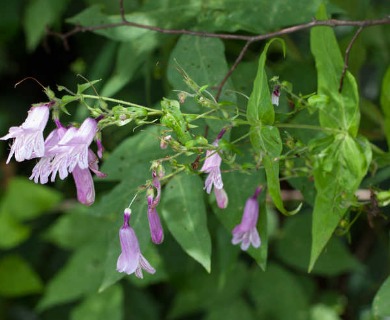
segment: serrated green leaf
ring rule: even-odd
[[[316,162],[314,170],[314,177],[317,193],[314,206],[313,216],[312,235],[313,239],[310,260],[309,270],[311,270],[324,247],[329,240],[338,224],[348,209],[348,203],[354,194],[367,171],[371,160],[371,149],[368,141],[364,138],[353,139],[349,134],[340,134],[336,136],[331,136],[326,139],[326,143],[321,148],[323,150],[315,155]]]
[[[260,119],[260,123],[264,125],[273,125],[275,116],[274,107],[271,102],[271,97],[269,85],[268,80],[265,69],[265,64],[268,50],[270,45],[275,41],[279,41],[282,45],[283,51],[285,55],[285,44],[283,40],[278,38],[274,38],[267,43],[259,59],[258,66],[257,74],[253,85],[253,89],[248,101],[247,110],[247,119],[252,126],[258,125]]]
[[[36,294],[41,292],[43,288],[42,280],[39,277],[25,260],[20,257],[16,255],[7,255],[0,260],[0,295],[7,297],[17,297],[32,294]]]
[[[384,123],[385,134],[387,141],[389,149],[390,149],[390,89],[389,91],[390,85],[390,67],[388,67],[384,77],[382,81],[382,87],[380,99],[381,107],[385,116],[385,125]]]
[[[226,209],[219,209],[216,204],[213,205],[213,209],[219,219],[229,232],[231,235],[231,232],[236,225],[240,223],[242,217],[245,204],[248,198],[253,195],[253,193],[257,186],[265,183],[265,178],[263,173],[249,175],[237,172],[233,172],[223,176],[224,187],[229,199],[229,203]],[[258,226],[258,230],[261,240],[261,245],[258,249],[251,247],[247,250],[247,253],[254,258],[258,265],[264,270],[266,269],[267,261],[268,248],[267,211],[265,205],[265,192],[261,192],[259,199],[260,207]]]
[[[165,187],[162,199],[162,214],[170,232],[176,240],[189,255],[197,261],[210,273],[211,268],[211,241],[209,232],[207,226],[206,210],[203,199],[203,185],[198,176],[191,176],[184,174],[178,174]]]
[[[122,306],[124,301],[123,291],[120,286],[117,285],[110,288],[104,292],[91,295],[80,304],[72,310],[71,315],[71,320],[104,320],[108,319],[113,320],[122,320],[124,315]]]
[[[3,200],[3,211],[19,220],[23,220],[32,219],[51,210],[59,203],[62,198],[61,193],[49,187],[33,183],[26,178],[18,177],[14,177],[10,182]]]
[[[376,317],[390,317],[390,306],[389,302],[390,296],[390,277],[384,281],[384,282],[375,296],[372,307],[373,313]]]
[[[311,214],[305,213],[300,214],[290,218],[286,222],[276,244],[276,254],[281,261],[303,272],[307,270],[309,264],[311,243],[311,225],[312,221]],[[321,255],[312,271],[312,273],[324,276],[336,276],[346,272],[356,270],[360,267],[359,263],[346,248],[340,239],[335,238],[330,240],[325,249]]]
[[[24,28],[26,36],[26,46],[29,51],[33,51],[37,46],[42,37],[44,36],[46,28],[47,27],[60,20],[62,14],[66,8],[68,0],[60,0],[56,1],[46,0],[35,0],[33,1],[29,1],[25,11],[24,22]]]
[[[342,91],[339,93],[340,82],[344,64],[333,29],[328,27],[321,26],[312,29],[310,42],[312,53],[315,59],[318,77],[318,94],[327,96],[329,99],[324,107],[320,109],[319,114],[320,126],[334,129],[348,131],[352,137],[356,137],[358,130],[360,118],[358,89],[356,82],[352,74],[347,71],[343,82]],[[327,19],[325,6],[322,6],[317,16],[318,19]]]

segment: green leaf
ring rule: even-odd
[[[35,218],[55,208],[56,205],[61,201],[62,197],[61,193],[49,187],[33,183],[26,178],[18,177],[14,177],[10,182],[3,200],[3,211],[19,220],[26,220]]]
[[[329,98],[326,104],[319,110],[319,118],[321,126],[350,132],[352,137],[356,137],[358,130],[360,118],[358,91],[356,81],[350,72],[346,72],[341,93],[339,92],[340,82],[344,64],[333,29],[329,27],[322,26],[311,29],[311,39],[310,41],[312,54],[314,55],[318,76],[318,94],[327,96]],[[317,16],[318,19],[327,19],[325,8],[326,7],[322,6]]]
[[[47,27],[60,20],[62,14],[66,8],[68,0],[59,0],[55,1],[47,0],[34,0],[28,2],[25,13],[24,18],[24,28],[26,35],[26,44],[28,51],[32,51],[36,48],[39,43],[41,39],[45,34],[46,27]]]
[[[379,290],[375,296],[372,307],[373,309],[373,314],[377,317],[389,317],[390,315],[390,306],[389,302],[390,296],[390,277],[388,277],[382,285]]]
[[[255,319],[253,312],[251,308],[247,302],[241,298],[235,300],[230,303],[223,306],[219,306],[212,308],[205,318],[205,320],[218,320],[222,319],[227,320],[233,320],[240,319],[251,320]]]
[[[209,232],[207,226],[206,210],[203,199],[203,185],[201,181],[198,177],[184,174],[180,174],[171,179],[165,188],[164,196],[162,198],[162,214],[168,227],[173,236],[186,252],[197,261],[210,273],[211,268],[211,241]]]
[[[102,217],[95,214],[94,210],[90,210],[84,206],[80,205],[72,209],[72,211],[65,214],[56,221],[44,235],[45,240],[51,241],[60,247],[67,249],[76,249],[91,241],[91,239],[95,239],[102,236],[107,231],[107,225],[113,220],[108,217]]]
[[[390,89],[389,91],[390,83],[390,67],[388,67],[382,82],[382,90],[381,92],[380,101],[383,112],[385,116],[385,125],[384,123],[385,134],[387,141],[389,149],[390,149]]]
[[[20,257],[16,255],[7,255],[0,260],[0,295],[8,297],[17,297],[27,295],[40,293],[43,289],[43,285],[41,280],[39,277],[26,261]]]
[[[94,87],[95,84],[101,81],[101,79],[97,80],[95,80],[87,82],[82,84],[78,84],[77,87],[77,94],[81,94],[86,90],[92,87]]]
[[[302,203],[295,210],[289,211],[285,209],[282,201],[279,180],[279,157],[282,151],[282,143],[279,131],[276,127],[265,125],[267,126],[259,125],[257,126],[251,126],[250,133],[250,139],[253,147],[261,156],[263,166],[264,166],[267,178],[267,184],[270,195],[275,205],[283,214],[290,215],[296,214],[301,209]]]
[[[229,199],[229,203],[226,209],[219,209],[216,204],[213,205],[213,209],[219,219],[229,232],[231,235],[231,232],[236,225],[240,223],[242,217],[245,204],[248,198],[252,196],[257,186],[265,182],[264,173],[249,175],[237,172],[232,172],[223,176],[224,188],[227,193]],[[261,240],[261,245],[258,249],[251,247],[247,250],[247,253],[254,258],[258,265],[264,270],[266,269],[268,249],[268,236],[267,221],[268,213],[265,204],[265,192],[261,192],[259,199],[260,207],[258,226],[258,230]]]
[[[224,31],[235,32],[241,30],[257,34],[262,34],[279,29],[284,26],[289,26],[309,21],[315,14],[322,0],[304,0],[292,2],[285,0],[263,1],[260,6],[258,0],[248,0],[244,1],[228,0],[215,0],[203,2],[202,10],[197,16],[201,31],[205,29],[215,31]]]
[[[265,69],[265,64],[268,50],[273,41],[279,41],[282,45],[283,51],[285,55],[285,44],[283,40],[278,38],[274,38],[267,43],[259,59],[258,66],[257,74],[253,85],[253,89],[248,101],[247,110],[247,119],[252,126],[258,125],[260,119],[260,123],[264,125],[273,125],[275,116],[274,107],[271,102],[271,97],[268,80]]]
[[[104,181],[128,181],[128,180],[132,181],[134,188],[143,183],[148,179],[151,179],[151,174],[149,170],[152,160],[158,159],[167,155],[169,150],[161,150],[159,143],[159,129],[155,126],[148,128],[141,132],[124,140],[107,159],[104,163],[101,170],[108,174]],[[127,195],[130,199],[131,194],[127,193]]]
[[[141,38],[137,38],[129,42],[125,42],[120,44],[117,55],[115,68],[111,76],[105,84],[102,90],[102,96],[112,96],[125,86],[129,82],[132,80],[136,72],[155,48],[156,48],[157,44],[155,35],[149,33]]]
[[[188,87],[184,84],[182,75],[177,70],[178,65],[190,76],[192,80],[200,86],[206,85],[210,88],[218,85],[228,71],[228,67],[224,52],[225,50],[222,40],[214,38],[207,38],[182,35],[171,52],[168,68],[168,80],[175,89],[179,89],[188,90]]]
[[[312,221],[311,214],[305,213],[300,214],[287,219],[276,245],[276,254],[279,259],[285,263],[301,271],[306,271],[309,265],[311,241],[311,235],[310,228]],[[349,271],[357,270],[360,266],[359,262],[348,251],[340,239],[334,238],[329,241],[326,248],[320,256],[315,266],[312,271],[312,273],[324,276],[336,276]]]
[[[110,288],[104,292],[91,295],[80,304],[72,310],[71,315],[71,320],[104,320],[108,319],[113,320],[122,320],[124,315],[123,314],[123,308],[122,308],[124,300],[122,288],[117,285]]]
[[[41,311],[45,310],[52,306],[73,301],[89,294],[97,292],[103,275],[103,269],[105,254],[107,250],[107,245],[105,241],[94,239],[75,252],[67,263],[51,280],[47,286],[45,294],[39,303],[37,309]]]
[[[1,233],[0,242],[0,248],[7,249],[13,248],[21,243],[28,238],[31,232],[31,228],[19,223],[20,222],[7,212],[0,208],[0,235]]]
[[[347,134],[340,134],[336,136],[330,136],[316,143],[321,144],[320,151],[314,149],[316,159],[314,171],[314,177],[317,193],[314,206],[313,216],[312,235],[313,239],[310,260],[309,271],[313,268],[315,262],[340,221],[348,209],[349,204],[367,171],[371,160],[371,149],[368,141],[364,138],[355,139]]]
[[[256,319],[287,319],[291,320],[306,319],[308,315],[309,306],[307,294],[296,277],[291,273],[276,264],[270,264],[266,272],[260,272],[253,270],[249,285],[249,290],[250,296],[256,307]]]
[[[126,14],[126,19],[130,22],[164,28],[185,28],[197,14],[200,9],[200,1],[193,1],[185,3],[172,0],[163,2],[153,3],[148,6],[145,6],[144,11],[139,11]],[[95,5],[89,7],[71,18],[67,19],[67,22],[77,25],[86,26],[91,26],[105,24],[117,24],[122,22],[120,14],[112,15],[107,15],[101,12],[102,6]],[[158,33],[146,29],[129,26],[121,26],[121,27],[96,30],[92,31],[116,41],[122,41],[131,42],[135,40],[139,41],[146,37],[157,37]]]

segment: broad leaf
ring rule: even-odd
[[[311,244],[311,238],[310,226],[312,222],[311,214],[302,212],[298,215],[287,219],[276,245],[276,254],[281,261],[303,272],[307,270],[309,264]],[[312,271],[312,273],[325,276],[336,276],[346,272],[356,270],[361,266],[357,260],[350,253],[340,239],[335,238],[330,240],[326,246],[326,250],[321,254],[315,266]]]
[[[314,177],[317,193],[314,206],[313,216],[312,235],[313,239],[311,253],[309,271],[313,268],[314,264],[340,221],[348,209],[349,203],[353,198],[355,192],[366,173],[371,160],[371,150],[368,141],[363,138],[355,139],[347,134],[341,134],[326,138],[321,145],[321,151],[315,149],[315,160]]]
[[[390,277],[386,279],[386,280],[382,285],[379,290],[375,296],[372,307],[375,317],[386,317],[384,318],[390,317],[390,306],[389,302],[390,296]]]
[[[113,320],[123,320],[123,310],[122,306],[124,301],[123,292],[122,288],[117,285],[112,287],[106,291],[102,293],[98,293],[91,295],[80,304],[76,307],[72,309],[71,320],[104,320],[108,319]]]
[[[257,74],[253,85],[253,89],[248,102],[247,109],[247,118],[249,122],[252,126],[257,125],[259,122],[265,125],[273,125],[275,116],[274,107],[271,102],[271,97],[269,85],[268,80],[265,69],[265,64],[268,50],[273,41],[278,40],[282,44],[284,55],[285,53],[285,43],[280,39],[276,38],[269,41],[266,45],[259,59],[258,66]]]
[[[329,27],[320,26],[311,29],[311,50],[315,58],[316,66],[318,74],[318,94],[328,96],[327,102],[320,109],[319,114],[320,126],[339,130],[348,131],[351,136],[356,137],[359,125],[360,117],[359,106],[359,99],[356,81],[352,75],[347,71],[343,82],[342,91],[339,93],[340,82],[344,64],[333,29]],[[325,8],[326,7],[322,6],[317,18],[322,19],[327,19]]]
[[[42,37],[45,35],[45,31],[47,27],[60,20],[61,15],[67,7],[68,0],[59,0],[55,1],[47,0],[36,0],[34,1],[29,1],[25,12],[24,21],[24,27],[26,35],[26,46],[29,51],[33,51],[37,46]]]
[[[36,294],[41,292],[43,288],[42,280],[39,277],[26,261],[20,257],[16,255],[8,255],[3,257],[0,261],[0,295],[7,297],[15,297],[32,294]]]
[[[211,241],[209,232],[207,226],[206,210],[203,199],[203,185],[201,181],[198,177],[184,174],[179,174],[170,181],[165,188],[162,200],[162,214],[169,229],[173,236],[186,252],[197,261],[210,273],[211,268]]]

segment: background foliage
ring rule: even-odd
[[[262,195],[259,228],[263,243],[260,249],[250,249],[247,255],[231,244],[231,229],[239,222],[246,199],[253,194],[254,187],[272,176],[274,167],[263,158],[265,169],[251,175],[234,172],[224,173],[224,181],[230,204],[226,210],[218,209],[213,198],[190,190],[201,190],[203,185],[199,177],[182,174],[175,177],[165,186],[160,209],[165,229],[165,242],[157,247],[150,242],[145,200],[139,197],[131,209],[136,213],[132,219],[143,253],[157,270],[156,274],[141,280],[115,272],[115,266],[120,250],[118,236],[123,210],[139,186],[150,178],[149,161],[165,156],[168,152],[160,149],[156,128],[136,128],[132,125],[104,130],[103,139],[106,149],[102,170],[109,175],[105,180],[96,180],[97,202],[88,209],[76,204],[74,187],[70,181],[58,181],[52,186],[36,185],[28,180],[34,162],[5,164],[8,147],[4,142],[1,149],[0,252],[0,319],[208,319],[378,319],[390,315],[388,208],[365,207],[347,212],[344,226],[339,224],[339,216],[333,221],[324,220],[321,212],[333,209],[335,198],[343,192],[352,194],[357,187],[389,189],[390,177],[388,147],[390,143],[390,48],[389,25],[366,28],[353,45],[348,68],[357,81],[348,75],[345,82],[348,94],[332,96],[339,83],[331,67],[344,64],[336,45],[344,52],[355,31],[352,27],[335,27],[336,43],[332,29],[314,28],[282,37],[286,45],[286,58],[277,40],[264,53],[265,41],[253,44],[227,83],[221,98],[245,107],[248,101],[235,90],[250,96],[255,81],[267,88],[268,83],[259,72],[291,82],[295,95],[329,94],[334,105],[343,105],[344,119],[320,109],[315,115],[305,110],[287,120],[290,124],[306,122],[332,128],[342,128],[347,136],[336,148],[337,134],[327,137],[302,129],[280,129],[280,149],[271,150],[270,159],[281,154],[283,142],[291,135],[304,144],[316,137],[323,153],[331,155],[332,163],[317,162],[313,169],[317,194],[312,180],[298,176],[281,183],[283,189],[299,188],[306,197],[301,211],[293,217],[283,217]],[[26,76],[33,76],[46,86],[64,85],[72,90],[79,81],[78,73],[89,79],[104,79],[96,85],[99,94],[158,108],[162,97],[176,98],[175,90],[188,90],[176,68],[177,63],[200,85],[208,84],[212,88],[220,82],[240,51],[243,43],[239,41],[162,34],[142,29],[121,27],[76,34],[68,39],[69,49],[56,37],[46,35],[46,27],[63,32],[77,25],[84,26],[120,22],[119,3],[106,0],[30,0],[1,2],[2,18],[0,22],[0,134],[4,135],[9,127],[22,122],[30,105],[46,99],[34,82],[26,82],[13,89],[14,84]],[[321,1],[192,0],[184,2],[177,0],[126,0],[127,20],[167,28],[248,34],[268,33],[284,27],[309,21],[317,14]],[[327,13],[335,18],[351,20],[381,18],[390,12],[389,1],[333,0],[326,3]],[[283,121],[291,110],[287,95],[283,95],[275,113],[257,114],[251,105],[256,105],[256,91],[264,88],[257,84],[248,106],[248,120],[256,126],[258,120],[267,125]],[[73,105],[66,121],[80,121],[88,114],[84,107]],[[275,190],[270,192],[280,211],[294,210],[299,203],[278,203]],[[210,140],[220,129],[217,123],[208,120]],[[261,137],[252,132],[251,143],[265,149]],[[195,232],[183,232],[182,224],[197,226]],[[359,98],[360,126],[353,106]],[[239,128],[230,133],[232,141],[243,134]],[[187,112],[197,112],[198,106],[189,103]],[[236,156],[243,162],[248,160],[249,152]],[[288,174],[288,162],[283,162],[280,171]],[[371,148],[373,161],[367,173]],[[267,66],[257,73],[258,64]],[[356,217],[353,227],[349,230],[349,223]],[[347,210],[338,208],[340,216]]]

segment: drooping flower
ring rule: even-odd
[[[210,194],[212,188],[214,185],[214,191],[217,201],[217,205],[221,208],[226,208],[228,203],[227,195],[223,187],[223,183],[220,168],[222,162],[222,158],[216,150],[206,150],[206,158],[204,163],[200,171],[202,172],[209,173],[205,181],[205,186],[206,192]],[[223,135],[227,131],[224,128],[218,135],[215,141],[213,142],[213,146],[218,147],[219,142]]]
[[[148,218],[151,236],[152,242],[156,244],[159,244],[163,242],[164,236],[163,230],[159,216],[157,212],[156,207],[155,201],[152,189],[148,189],[152,191],[148,194],[147,198],[148,206]]]
[[[81,169],[86,169],[89,167],[88,152],[89,147],[97,131],[97,123],[95,119],[87,118],[78,129],[69,128],[65,134],[61,139],[56,146],[54,146],[51,150],[55,155],[51,163],[51,169],[52,173],[51,177],[51,181],[54,181],[58,171],[61,180],[62,179],[66,178],[68,174],[72,172],[77,165]]]
[[[44,184],[48,182],[48,178],[52,173],[52,182],[55,177],[55,172],[53,175],[53,169],[52,162],[56,155],[56,150],[58,150],[58,144],[66,134],[71,135],[76,133],[77,129],[74,127],[67,128],[63,127],[59,120],[55,120],[57,128],[53,130],[45,140],[45,154],[34,167],[31,175],[30,180],[34,179],[34,182]],[[76,187],[78,200],[81,204],[90,205],[94,202],[95,196],[94,184],[90,170],[95,173],[99,177],[105,177],[106,175],[98,170],[98,159],[92,150],[88,148],[88,168],[82,170],[79,165],[76,165],[72,172]],[[60,170],[60,177],[66,177],[69,171],[65,171],[63,167],[61,172]]]
[[[0,140],[7,140],[13,138],[14,140],[13,144],[12,144],[10,153],[6,162],[8,164],[13,155],[15,154],[15,159],[19,162],[37,157],[42,157],[45,151],[44,144],[43,131],[47,123],[49,116],[51,103],[47,103],[31,107],[29,111],[26,119],[22,125],[18,127],[11,127],[8,134],[0,138]]]
[[[275,85],[273,89],[272,96],[271,95],[272,104],[276,106],[278,106],[279,102],[280,92],[280,85]]]
[[[241,223],[234,228],[232,232],[233,237],[232,242],[235,245],[241,242],[241,249],[245,251],[251,245],[255,248],[259,248],[261,244],[261,240],[256,227],[258,219],[259,211],[259,205],[257,200],[258,196],[261,191],[261,187],[257,187],[255,193],[246,202],[242,218]]]
[[[155,274],[155,270],[150,264],[143,256],[140,250],[139,243],[135,233],[133,229],[129,224],[131,211],[128,207],[124,211],[124,222],[122,227],[120,228],[119,235],[121,247],[121,253],[117,261],[117,272],[123,272],[129,274],[135,273],[138,278],[143,278],[142,269],[151,274]]]
[[[78,201],[83,204],[88,206],[94,203],[95,197],[95,192],[93,180],[90,170],[94,172],[98,177],[105,177],[106,175],[98,170],[98,159],[94,153],[90,148],[88,154],[89,167],[85,169],[81,169],[78,165],[73,169],[72,174],[76,186],[77,194]]]

